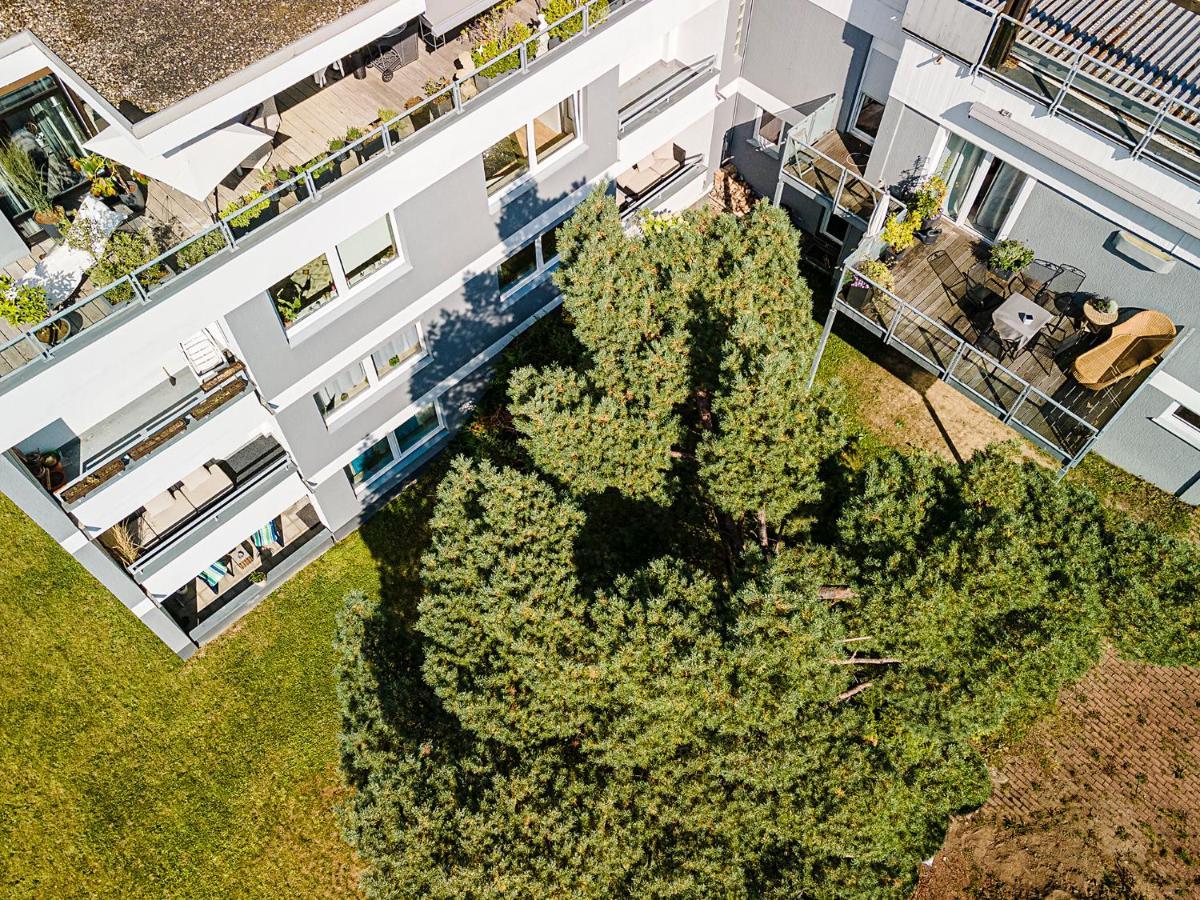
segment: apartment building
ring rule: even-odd
[[[468,417],[495,355],[558,302],[550,278],[557,261],[555,230],[590,189],[607,182],[632,225],[639,210],[680,210],[700,200],[730,160],[755,190],[785,207],[843,276],[827,326],[844,314],[973,398],[1069,465],[1094,451],[1192,501],[1200,501],[1200,340],[1192,344],[1199,161],[1191,104],[1199,17],[1164,0],[1050,0],[1023,10],[961,0],[598,0],[565,4],[390,0],[313,5],[264,0],[190,5],[187,23],[134,3],[100,13],[72,0],[6,22],[0,51],[0,146],[24,152],[42,178],[40,198],[0,158],[0,256],[12,298],[45,294],[45,314],[0,324],[0,487],[176,653],[185,658],[365,518]],[[1013,235],[1037,249],[1037,302],[1067,297],[1067,275],[1087,273],[1077,290],[1112,295],[1127,312],[1157,310],[1173,326],[1138,370],[1097,391],[1071,380],[1072,358],[1108,338],[1065,314],[1055,319],[1061,352],[1011,353],[991,346],[962,286],[988,243]],[[882,250],[880,232],[911,184],[939,171],[952,183],[941,238],[898,261],[891,289],[855,271]],[[1111,22],[1154,6],[1141,32]]]

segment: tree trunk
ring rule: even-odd
[[[758,528],[758,534],[760,545],[764,552],[769,551],[769,537],[768,532],[767,517],[765,509],[760,509],[757,514]]]
[[[873,686],[873,682],[869,681],[861,684],[838,695],[837,700],[839,703],[849,699]]]

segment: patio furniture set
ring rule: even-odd
[[[951,327],[975,345],[987,340],[997,346],[996,358],[1002,362],[1031,355],[1048,375],[1047,362],[1056,363],[1078,350],[1070,366],[1071,374],[1080,385],[1094,391],[1103,390],[1155,364],[1173,340],[1177,331],[1168,317],[1158,311],[1142,310],[1119,323],[1117,311],[1092,302],[1092,295],[1080,292],[1087,273],[1072,266],[1037,260],[1018,273],[998,273],[980,260],[964,273],[948,254],[936,250],[927,258],[942,284],[963,311]]]

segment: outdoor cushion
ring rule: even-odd
[[[200,578],[215,590],[219,585],[220,581],[230,570],[219,560],[206,567],[198,576]]]
[[[282,544],[282,540],[274,520],[273,519],[255,532],[252,536],[252,542],[256,548],[261,549],[268,545],[273,543]]]
[[[191,473],[183,479],[183,486],[184,494],[192,505],[198,507],[212,499],[233,483],[229,476],[215,464],[195,471]]]

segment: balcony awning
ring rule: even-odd
[[[136,141],[119,129],[111,126],[86,143],[84,148],[114,160],[156,180],[161,181],[199,201],[204,201],[230,172],[272,139],[271,133],[240,123],[231,123],[207,133],[167,155],[147,154]]]

